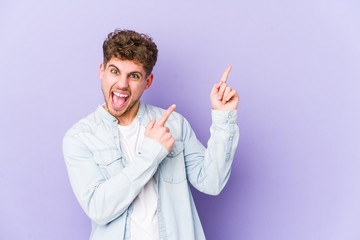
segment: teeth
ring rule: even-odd
[[[126,98],[124,97],[128,97],[128,95],[121,94],[116,92],[112,92],[115,93],[113,94],[119,97]]]

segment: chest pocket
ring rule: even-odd
[[[183,142],[181,141],[175,141],[173,148],[171,149],[169,153],[166,157],[162,162],[160,166],[160,173],[162,178],[165,182],[172,183],[178,183],[186,179],[185,165],[184,160],[183,150],[184,150]]]
[[[115,149],[106,149],[94,152],[94,159],[97,164],[101,170],[105,178],[108,179],[118,174],[123,168],[122,162],[122,158],[118,150],[114,148]]]

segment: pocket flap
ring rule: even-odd
[[[173,146],[169,152],[170,153],[166,156],[168,157],[174,157],[178,155],[179,153],[183,152],[184,147],[183,142],[184,141],[175,141],[174,145]]]
[[[112,163],[117,160],[121,159],[121,157],[119,151],[116,149],[104,149],[106,150],[102,150],[94,152],[94,159],[97,164],[102,165],[108,165]]]

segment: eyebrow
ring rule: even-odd
[[[132,71],[134,72],[130,72],[129,74],[133,74],[136,73],[140,75],[142,76],[140,77],[143,77],[142,73],[138,71]],[[120,71],[118,67],[112,64],[110,64],[109,63],[108,68],[113,67],[117,69],[119,71]]]
[[[117,69],[118,70],[119,70],[118,67],[114,66],[116,65],[110,64],[109,64],[107,68],[113,67]]]

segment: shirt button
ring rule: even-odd
[[[104,160],[104,163],[108,163],[108,161],[106,160]]]
[[[231,136],[229,139],[230,141],[234,139],[232,138]]]
[[[174,155],[174,151],[171,151],[170,154],[173,155]]]
[[[158,212],[162,211],[160,210],[162,209],[158,208]]]
[[[115,124],[117,120],[114,119],[113,121]]]
[[[228,117],[229,119],[233,116],[229,114]]]
[[[126,216],[129,217],[129,213],[127,213]]]

